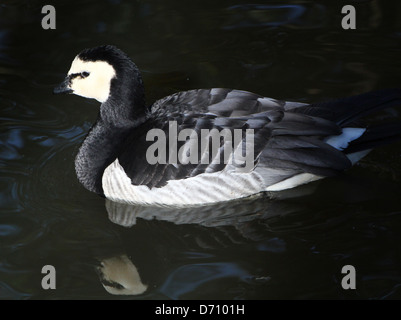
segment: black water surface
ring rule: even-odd
[[[264,198],[224,205],[187,210],[128,208],[110,203],[84,189],[76,180],[73,162],[77,149],[97,115],[98,103],[73,96],[52,96],[52,87],[62,80],[74,56],[84,48],[105,44],[114,44],[129,54],[143,72],[148,103],[173,92],[195,88],[226,87],[247,90],[270,97],[307,102],[336,98],[382,88],[401,86],[401,3],[395,0],[347,1],[262,1],[249,3],[241,1],[146,1],[110,0],[54,1],[56,12],[56,30],[44,30],[41,26],[43,0],[2,1],[0,8],[0,299],[86,299],[123,298],[109,293],[101,284],[100,262],[109,261],[130,261],[129,268],[137,267],[142,282],[149,287],[143,294],[126,296],[133,299],[317,299],[401,299],[401,142],[376,150],[344,175],[299,188],[296,195],[284,194],[278,199]],[[343,30],[341,9],[344,4],[354,4],[357,12],[357,30]],[[356,270],[356,290],[344,290],[341,285],[343,265],[353,265]],[[41,284],[45,264],[56,268],[56,290],[44,290]],[[400,119],[401,108],[395,108],[383,113],[379,117]]]

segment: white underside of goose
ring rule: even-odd
[[[126,174],[123,168],[119,163],[117,159],[110,165],[106,169],[103,174],[102,183],[104,193],[107,198],[114,201],[134,204],[145,205],[176,206],[187,206],[221,202],[250,196],[263,191],[262,187],[263,183],[261,178],[256,172],[244,173],[229,173],[225,171],[213,173],[204,173],[197,176],[179,180],[171,180],[163,187],[151,189],[144,185],[136,186],[132,184],[130,179]]]

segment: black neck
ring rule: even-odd
[[[104,170],[117,158],[123,144],[128,133],[147,120],[147,110],[144,102],[143,85],[138,70],[138,74],[132,74],[126,77],[123,75],[117,79],[112,79],[111,96],[101,105],[98,119],[92,127],[80,148],[75,161],[75,168],[79,181],[89,190],[104,196],[102,185],[102,178]]]
[[[103,195],[102,180],[102,175],[104,170],[112,161],[115,152],[113,143],[114,137],[111,136],[112,132],[109,132],[108,127],[104,125],[103,121],[100,118],[91,129],[80,148],[75,160],[75,168],[78,179],[83,185],[87,189],[93,192]]]
[[[134,122],[146,115],[148,111],[145,104],[144,89],[142,78],[136,65],[131,62],[126,64],[126,68],[118,71],[118,77],[111,80],[110,95],[108,99],[100,106],[100,117],[106,122],[118,127],[129,125],[129,122]]]

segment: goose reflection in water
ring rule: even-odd
[[[265,196],[258,196],[247,199],[207,206],[180,208],[137,206],[116,202],[106,199],[105,205],[110,221],[122,227],[127,231],[138,223],[137,219],[165,221],[178,225],[195,225],[207,227],[210,232],[213,228],[228,227],[235,227],[235,234],[229,232],[225,233],[225,237],[231,238],[230,241],[235,241],[239,233],[242,237],[255,241],[260,240],[261,235],[257,228],[252,227],[252,221],[258,221],[291,213],[301,210],[299,206],[282,201],[288,197],[293,198],[312,193],[316,186],[312,184],[299,189],[282,193],[280,198],[274,200]],[[145,293],[150,286],[142,281],[140,273],[142,269],[137,268],[128,254],[119,252],[117,255],[99,259],[99,265],[96,269],[103,287],[112,295],[139,295]],[[196,286],[209,280],[210,277],[215,277],[223,273],[221,264],[206,264],[201,267],[203,271],[193,277],[191,286]],[[231,268],[237,277],[242,271],[238,268]],[[208,234],[207,238],[213,238],[214,234]],[[174,275],[170,275],[169,280],[173,281]],[[134,232],[134,228],[129,230]],[[211,240],[207,239],[205,243]]]

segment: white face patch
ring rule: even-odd
[[[76,57],[72,63],[71,67],[68,73],[68,76],[72,76],[71,81],[70,89],[72,89],[74,94],[88,98],[93,98],[102,103],[109,98],[111,81],[116,75],[115,69],[108,63],[104,61],[84,61],[77,57]]]

